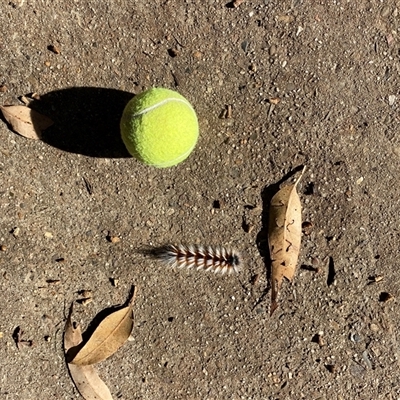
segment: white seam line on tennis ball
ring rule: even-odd
[[[171,101],[176,101],[181,102],[188,106],[192,111],[195,115],[196,115],[194,110],[189,102],[186,101],[181,99],[170,98],[164,100],[139,112],[133,115],[133,117],[136,117],[151,111],[156,108],[165,104]]]

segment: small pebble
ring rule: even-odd
[[[351,375],[356,378],[359,379],[363,379],[364,377],[365,372],[365,368],[357,363],[353,362],[352,362],[349,369]]]
[[[320,262],[318,258],[317,257],[313,257],[311,260],[312,266],[316,268],[319,266]]]
[[[92,302],[93,300],[93,298],[91,297],[88,298],[80,299],[77,300],[78,303],[83,305],[84,306],[85,306]]]
[[[384,277],[381,275],[377,275],[375,276],[369,277],[370,283],[377,283],[383,281]]]
[[[246,40],[241,43],[241,47],[244,52],[247,52],[249,46],[249,42]]]
[[[235,0],[232,2],[232,6],[235,8],[239,7],[244,1],[245,0]]]
[[[384,18],[388,17],[390,13],[390,8],[387,6],[383,7],[383,8],[381,12],[381,16]]]
[[[369,369],[372,369],[372,364],[370,360],[369,354],[367,350],[366,350],[362,353],[362,357],[365,363]]]
[[[380,331],[379,330],[379,328],[377,324],[371,323],[370,326],[371,331],[376,332]]]
[[[361,336],[356,333],[351,333],[350,336],[350,340],[354,342],[354,343],[358,343],[362,340]]]
[[[80,290],[78,293],[82,296],[86,298],[92,297],[92,291],[90,290]]]
[[[119,283],[119,279],[117,278],[110,278],[110,283],[111,281],[112,286],[117,287]]]
[[[24,95],[20,97],[20,99],[25,105],[29,105],[31,102],[31,100],[30,100],[25,96]]]
[[[278,97],[273,97],[275,98],[269,98],[270,105],[271,104],[276,105],[282,100]]]
[[[326,343],[323,337],[323,332],[319,332],[318,334],[314,335],[314,336],[311,341],[318,344],[321,348],[322,347],[326,345]]]
[[[308,221],[304,221],[302,224],[302,231],[305,236],[309,236],[312,233],[313,223]]]

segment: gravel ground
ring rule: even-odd
[[[400,119],[400,1],[342,1],[262,0],[227,3],[218,1],[142,1],[17,0],[0,4],[0,104],[21,104],[21,96],[37,92],[42,97],[31,105],[56,121],[40,142],[18,136],[0,121],[0,288],[2,295],[0,314],[1,399],[79,399],[66,369],[62,346],[63,329],[70,302],[79,298],[78,290],[92,290],[94,300],[87,306],[76,304],[74,318],[84,326],[103,308],[125,301],[132,283],[138,286],[133,339],[97,368],[116,399],[297,399],[400,399],[398,319],[400,219],[399,215]],[[141,91],[157,85],[179,91],[192,103],[199,117],[200,137],[196,149],[186,161],[171,169],[157,169],[144,166],[128,155],[119,138],[119,119],[128,100]],[[279,307],[271,317],[266,231],[269,201],[279,183],[290,183],[301,166],[308,167],[298,188],[303,207],[303,220],[311,223],[303,237],[298,270],[293,283],[283,282]],[[225,276],[168,268],[142,253],[144,248],[169,243],[231,245],[243,255],[243,270],[237,275]],[[23,332],[22,339],[30,341],[18,349],[12,337],[18,326]],[[109,237],[118,237],[121,241],[112,244]]]

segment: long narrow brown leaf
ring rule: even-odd
[[[26,106],[16,105],[18,106],[0,106],[0,110],[2,111],[4,117],[14,131],[24,137],[31,139],[37,140],[41,138],[42,131],[52,125],[53,121],[49,118]]]
[[[86,343],[79,349],[77,353],[72,355],[70,363],[78,365],[89,365],[94,364],[106,359],[113,354],[126,342],[130,335],[133,327],[133,312],[132,308],[136,292],[136,287],[133,292],[128,302],[128,305],[113,312],[103,319],[92,334]]]
[[[104,382],[101,380],[93,366],[82,366],[67,363],[68,368],[72,379],[79,392],[85,400],[113,400],[110,391]],[[72,323],[72,315],[73,305],[71,304],[68,317],[66,322],[64,336],[64,349],[65,355],[70,348],[79,345],[82,341],[82,336],[80,326],[74,327]]]
[[[296,187],[305,170],[305,166],[301,175],[295,183],[295,184],[284,187],[275,194],[271,200],[269,216],[269,226],[268,237],[269,249],[271,260],[271,284],[272,288],[270,313],[272,314],[278,306],[277,299],[282,282],[284,277],[292,282],[295,273],[301,242],[301,203]]]

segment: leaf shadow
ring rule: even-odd
[[[300,165],[284,175],[280,180],[263,188],[261,193],[262,203],[262,207],[261,228],[256,238],[257,247],[260,255],[264,261],[266,273],[267,286],[262,294],[254,306],[255,309],[260,304],[271,289],[271,262],[268,243],[269,212],[269,207],[273,197],[280,189],[281,184],[283,183],[299,172],[303,170],[304,166]]]
[[[33,109],[53,120],[54,124],[41,133],[41,140],[52,146],[67,152],[93,157],[114,158],[124,158],[131,157],[125,147],[120,134],[119,122],[125,106],[134,94],[120,90],[96,87],[73,87],[54,91],[41,95],[39,100],[32,101],[29,106]]]
[[[86,329],[82,334],[82,340],[79,344],[68,349],[65,355],[66,362],[70,363],[81,349],[87,342],[103,320],[113,313],[122,309],[128,306],[131,302],[135,292],[134,286],[131,287],[130,293],[126,302],[122,304],[115,305],[102,310],[97,314],[95,316],[89,324]]]

